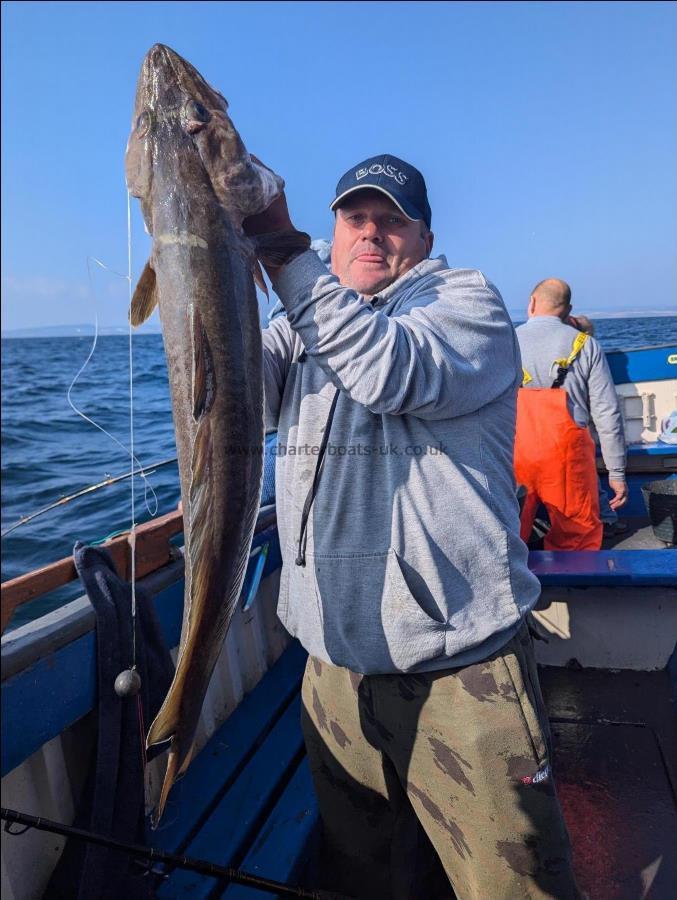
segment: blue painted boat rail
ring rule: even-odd
[[[677,379],[677,344],[667,344],[659,347],[651,347],[632,350],[622,350],[606,352],[606,356],[615,385],[641,382]]]
[[[627,446],[627,455],[631,458],[651,457],[652,461],[656,463],[660,468],[677,471],[677,446],[659,442],[654,443],[632,443]]]
[[[544,587],[556,586],[586,586],[609,587],[632,586],[677,586],[677,553],[664,550],[602,550],[598,551],[531,551],[529,555],[529,566]]]

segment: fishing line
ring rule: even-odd
[[[73,379],[67,391],[67,401],[75,413],[107,436],[123,450],[130,457],[130,449],[106,429],[91,418],[76,406],[72,398],[72,392],[78,380],[87,367],[93,356],[97,345],[99,328],[98,317],[91,267],[91,263],[95,263],[102,269],[129,281],[131,292],[131,276],[125,275],[112,269],[95,257],[87,256],[87,266],[90,291],[93,300],[95,333],[92,345],[85,361]],[[140,474],[144,482],[144,497],[146,508],[150,516],[154,517],[157,513],[159,506],[157,495],[150,482],[144,473],[144,469],[137,457],[133,456],[133,461],[140,470]],[[148,496],[149,490],[153,498],[153,508],[149,505]]]
[[[144,499],[146,507],[151,517],[156,516],[159,506],[157,495],[149,481],[135,453],[134,413],[132,323],[128,314],[129,411],[129,447],[125,446],[121,441],[77,407],[71,397],[74,386],[90,362],[97,346],[99,329],[97,305],[94,301],[95,334],[92,345],[85,361],[71,383],[67,392],[67,400],[74,412],[110,438],[129,456],[131,463],[131,521],[128,540],[130,552],[131,623],[132,633],[131,661],[128,668],[121,672],[115,680],[114,689],[119,698],[137,697],[140,737],[144,759],[144,774],[147,770],[145,755],[145,732],[140,696],[141,680],[137,670],[137,606],[136,583],[136,518],[135,465],[144,481]],[[127,190],[127,275],[117,272],[92,255],[87,257],[88,278],[92,297],[95,301],[95,294],[92,273],[92,262],[104,270],[128,281],[128,313],[131,307],[133,297],[132,280],[131,194]],[[148,491],[152,493],[154,508],[149,505]]]
[[[127,227],[128,249],[128,339],[129,369],[129,400],[130,422],[130,457],[132,470],[134,465],[134,416],[133,393],[133,363],[132,340],[131,308],[133,295],[132,290],[132,245],[131,222],[131,195],[127,189]],[[132,670],[136,670],[136,551],[135,477],[130,478],[131,490],[131,525],[129,541],[131,560],[132,625]],[[142,744],[145,754],[145,733],[142,729]],[[156,497],[156,512],[157,510],[157,495]],[[141,702],[139,697],[137,702]]]
[[[129,540],[131,563],[131,616],[132,638],[132,663],[128,673],[122,672],[118,679],[128,674],[131,680],[130,694],[136,693],[136,698],[142,761],[144,800],[144,805],[147,805],[148,791],[152,791],[146,748],[146,731],[143,712],[143,700],[140,692],[141,682],[137,670],[137,608],[136,585],[136,525],[135,480],[133,474],[130,480],[131,488],[131,526]],[[132,282],[132,237],[131,214],[131,194],[127,188],[127,211],[128,291],[128,345],[129,367],[129,416],[131,469],[134,469],[135,453],[133,372],[132,321],[131,310],[133,297]],[[147,492],[145,496],[147,506]]]

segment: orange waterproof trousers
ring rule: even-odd
[[[601,548],[603,529],[599,513],[598,481],[595,460],[595,446],[588,429],[579,427],[572,418],[567,407],[567,394],[563,388],[522,388],[518,391],[515,454],[515,475],[517,483],[526,486],[527,492],[521,516],[521,537],[525,542],[529,538],[538,507],[542,502],[549,515],[551,527],[544,539],[545,550],[597,550]]]

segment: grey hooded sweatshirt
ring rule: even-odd
[[[427,671],[468,664],[486,658],[507,642],[539,595],[539,583],[527,568],[527,548],[520,539],[513,466],[516,390],[521,381],[521,361],[515,333],[498,290],[478,271],[449,268],[444,257],[420,262],[370,302],[339,283],[311,250],[284,266],[274,287],[288,312],[263,331],[267,427],[278,428],[276,491],[278,526],[283,558],[278,614],[287,629],[317,658],[365,674]],[[337,388],[339,392],[317,492],[308,518],[305,566],[296,563],[303,508],[315,471],[322,437]]]

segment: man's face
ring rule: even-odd
[[[350,195],[337,211],[332,250],[332,270],[342,284],[370,297],[392,283],[403,274],[428,256],[432,247],[433,235],[422,221],[413,221],[406,217],[392,201],[379,191],[364,189]]]

